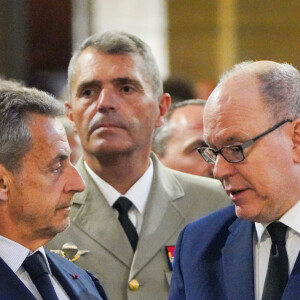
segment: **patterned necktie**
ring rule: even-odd
[[[119,197],[117,201],[114,203],[113,207],[119,212],[119,216],[118,218],[127,236],[133,250],[134,251],[136,250],[138,239],[138,235],[136,229],[130,220],[128,216],[128,212],[132,205],[133,205],[131,201],[125,197]]]
[[[275,223],[271,223],[267,228],[271,237],[272,242],[268,267],[267,273],[265,281],[263,293],[262,300],[280,300],[283,294],[286,284],[288,280],[288,258],[285,246],[285,238],[287,226],[281,223],[277,222]]]
[[[27,271],[30,276],[31,279],[37,288],[43,300],[59,300],[55,292],[54,288],[50,279],[47,266],[43,256],[41,252],[40,253],[39,251],[28,257],[24,260],[23,265],[24,269]]]

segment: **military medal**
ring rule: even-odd
[[[173,270],[174,261],[175,247],[176,246],[166,246],[165,248],[167,255],[169,266],[171,271],[172,270]]]

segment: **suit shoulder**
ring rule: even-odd
[[[226,207],[225,207],[200,218],[197,220],[191,223],[186,227],[186,231],[203,231],[210,232],[210,234],[214,234],[214,232],[222,231],[223,230],[227,230],[231,225],[237,218],[234,205],[230,205]]]
[[[45,250],[47,256],[52,270],[55,276],[56,276],[60,273],[68,274],[68,277],[72,275],[73,280],[76,279],[80,280],[90,294],[89,299],[98,299],[107,300],[106,295],[100,283],[92,274],[85,270],[79,267],[66,259],[55,253]]]
[[[90,282],[90,283],[95,281],[94,280],[91,276],[90,273],[74,264],[74,263],[66,259],[55,253],[50,252],[52,251],[45,250],[46,253],[48,258],[51,262],[53,266],[53,263],[57,269],[63,270],[69,273],[70,274],[75,274],[81,278],[83,277]]]
[[[85,274],[85,276],[89,276],[86,270],[82,269],[72,262],[64,258],[59,255],[48,250],[45,250],[45,251],[47,255],[52,261],[55,265],[64,267],[66,269],[71,272],[80,273]]]
[[[186,173],[171,169],[163,165],[157,158],[157,157],[152,155],[153,164],[154,168],[154,172],[162,181],[163,179],[165,184],[169,181],[173,183],[177,181],[182,187],[187,189],[190,188],[200,189],[217,190],[221,191],[225,194],[219,180],[214,179],[206,177],[194,175]]]
[[[199,187],[199,186],[208,188],[209,189],[218,189],[222,188],[220,181],[215,179],[206,177],[189,174],[174,170],[170,169],[168,169],[170,173],[172,173],[177,179],[181,184],[191,186]]]
[[[181,248],[188,252],[187,248],[199,247],[203,249],[208,249],[208,253],[215,251],[216,249],[220,249],[225,243],[230,232],[229,227],[234,223],[237,218],[235,214],[235,210],[233,205],[230,205],[201,218],[187,225],[181,233],[180,238],[180,244],[182,244]],[[189,246],[193,245],[193,247]]]
[[[219,180],[214,179],[205,177],[188,174],[173,170],[170,170],[174,176],[180,184],[185,192],[190,191],[197,194],[197,196],[200,200],[201,197],[207,198],[214,199],[213,201],[217,201],[223,204],[218,207],[226,206],[231,203],[228,196],[225,192]]]
[[[45,250],[47,257],[49,257],[55,264],[68,266],[70,267],[74,267],[81,269],[78,267],[73,263],[57,254],[52,252],[48,250]]]

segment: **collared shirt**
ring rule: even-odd
[[[255,279],[255,290],[256,300],[260,300],[262,296],[265,279],[267,271],[270,251],[271,245],[272,244],[270,236],[266,228],[270,224],[255,223],[256,235],[254,235],[254,243]],[[291,273],[299,253],[300,249],[300,200],[296,204],[279,219],[280,222],[288,226],[286,237],[286,247],[289,263],[289,276]]]
[[[112,207],[116,200],[121,196],[127,197],[133,204],[131,208],[128,213],[129,218],[135,227],[139,235],[142,227],[144,213],[148,196],[149,195],[153,177],[153,164],[150,158],[150,163],[148,168],[145,172],[135,184],[123,195],[122,195],[114,188],[109,184],[102,179],[89,167],[85,161],[84,162],[87,171],[93,179],[100,190],[103,194],[107,201],[110,206]],[[116,209],[114,209],[117,217],[118,213]]]
[[[43,300],[38,291],[36,287],[32,281],[29,275],[25,270],[22,265],[26,257],[38,251],[40,251],[44,257],[48,268],[51,281],[54,287],[56,293],[59,299],[64,300],[68,300],[70,299],[62,287],[53,275],[52,275],[48,260],[43,247],[39,248],[33,252],[21,245],[13,241],[2,236],[0,236],[0,256],[4,261],[38,300]]]

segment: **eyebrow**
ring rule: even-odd
[[[82,82],[77,88],[76,94],[77,94],[84,89],[91,86],[101,86],[102,84],[102,82],[97,80],[92,80],[90,81]]]
[[[122,85],[129,84],[133,85],[139,90],[144,90],[143,86],[141,84],[138,80],[132,79],[131,79],[128,77],[119,77],[121,78],[116,78],[111,81],[114,85]],[[96,80],[92,80],[90,81],[82,82],[78,87],[76,93],[78,96],[78,93],[84,89],[93,86],[97,86],[101,87],[102,85],[102,81]]]
[[[137,89],[142,90],[143,90],[143,88],[140,82],[137,80],[126,77],[119,77],[121,78],[116,78],[112,80],[112,83],[115,84],[119,85],[119,84],[123,85],[128,84],[134,85]]]
[[[195,148],[195,149],[199,147],[202,147],[207,145],[205,141],[202,139],[196,139],[198,140],[194,141],[191,143],[186,144],[185,146],[190,149],[191,148]]]
[[[61,162],[66,160],[70,157],[68,156],[70,155],[64,154],[59,153],[58,155],[53,158],[49,164],[49,166],[51,166],[59,162]]]
[[[232,135],[226,139],[220,148],[216,148],[215,145],[210,144],[210,143],[204,141],[210,148],[219,149],[225,146],[229,146],[234,145],[237,141],[241,141],[238,143],[241,144],[244,142],[241,140],[246,139],[236,135]]]

